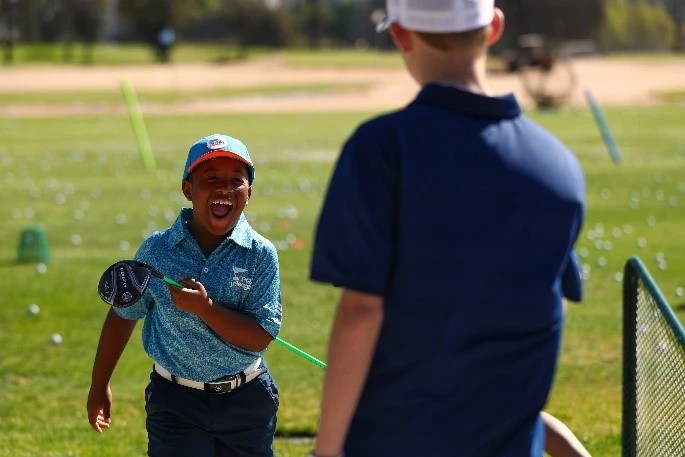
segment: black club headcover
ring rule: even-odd
[[[121,261],[109,267],[101,276],[98,286],[98,291],[101,298],[107,303],[116,307],[127,307],[131,305],[141,298],[148,285],[151,274],[149,269],[135,264],[135,262]]]

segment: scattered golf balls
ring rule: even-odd
[[[34,316],[39,314],[40,312],[40,306],[34,303],[29,305],[28,310],[29,314],[34,315]]]
[[[62,344],[63,340],[62,336],[58,333],[53,333],[51,337],[51,341],[53,344],[58,345]]]

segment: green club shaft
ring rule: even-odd
[[[291,351],[310,362],[324,369],[328,366],[326,363],[305,352],[289,343],[285,341],[278,337],[277,336],[274,340],[282,346]]]
[[[166,283],[170,285],[174,286],[178,288],[184,288],[184,286],[175,280],[166,276],[162,276],[161,279]]]

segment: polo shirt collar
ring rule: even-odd
[[[192,208],[183,208],[177,219],[170,228],[170,239],[174,245],[185,239],[192,238],[192,235],[186,226],[186,222],[192,219]],[[251,247],[253,239],[251,228],[243,212],[240,217],[238,222],[227,239],[232,241],[241,246],[247,248]]]
[[[521,109],[513,93],[497,96],[488,96],[468,91],[458,86],[442,83],[429,83],[423,87],[417,96],[409,105],[426,105],[459,112],[472,117],[497,120],[518,117],[521,113]]]

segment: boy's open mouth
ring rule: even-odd
[[[226,217],[231,211],[233,207],[233,202],[228,199],[218,199],[213,201],[212,201],[210,206],[212,215],[215,217],[220,218]]]

